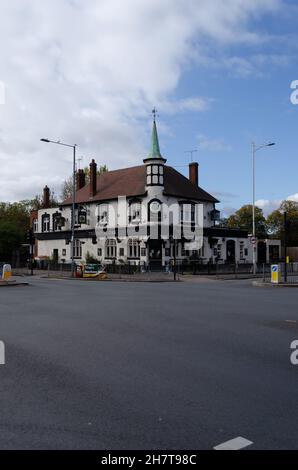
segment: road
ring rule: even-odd
[[[145,283],[109,282],[103,283],[63,280],[34,279],[29,287],[2,288],[0,292],[0,338],[6,345],[6,365],[0,367],[0,449],[210,449],[226,441],[240,436],[253,442],[249,449],[298,449],[298,367],[290,364],[290,342],[298,337],[298,289],[255,288],[247,281],[216,281],[192,283]]]

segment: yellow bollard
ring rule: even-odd
[[[8,264],[7,264],[3,266],[2,279],[5,281],[7,281],[11,279],[12,273],[11,266]]]

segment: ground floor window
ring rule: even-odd
[[[144,257],[147,255],[147,249],[145,248],[141,248],[141,256]]]
[[[123,257],[124,255],[124,248],[119,248],[119,256]]]
[[[112,239],[107,239],[105,246],[105,257],[108,258],[116,258],[116,240]]]
[[[217,259],[221,259],[222,253],[222,246],[223,245],[219,244],[214,248],[214,255]]]
[[[203,258],[205,254],[204,251],[204,241],[200,249],[199,250],[199,257]]]
[[[82,256],[82,244],[80,240],[76,239],[75,238],[73,250],[73,254],[74,258],[81,258]]]
[[[131,258],[140,258],[140,244],[139,240],[135,239],[129,239],[128,244],[128,257]]]

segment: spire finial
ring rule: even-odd
[[[153,119],[155,123],[156,121],[157,111],[158,110],[154,107],[152,111]]]

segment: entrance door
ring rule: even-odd
[[[59,253],[58,249],[53,249],[53,259],[54,263],[56,263],[57,265],[59,258]]]
[[[266,257],[267,259],[266,252],[266,243],[262,241],[259,241],[258,244],[258,263],[266,263]]]
[[[231,263],[231,264],[235,263],[236,257],[235,241],[233,240],[228,240],[227,243],[227,263]]]
[[[162,268],[162,241],[159,239],[156,240],[154,239],[148,241],[149,253],[149,261],[150,269],[154,270],[158,270]]]

